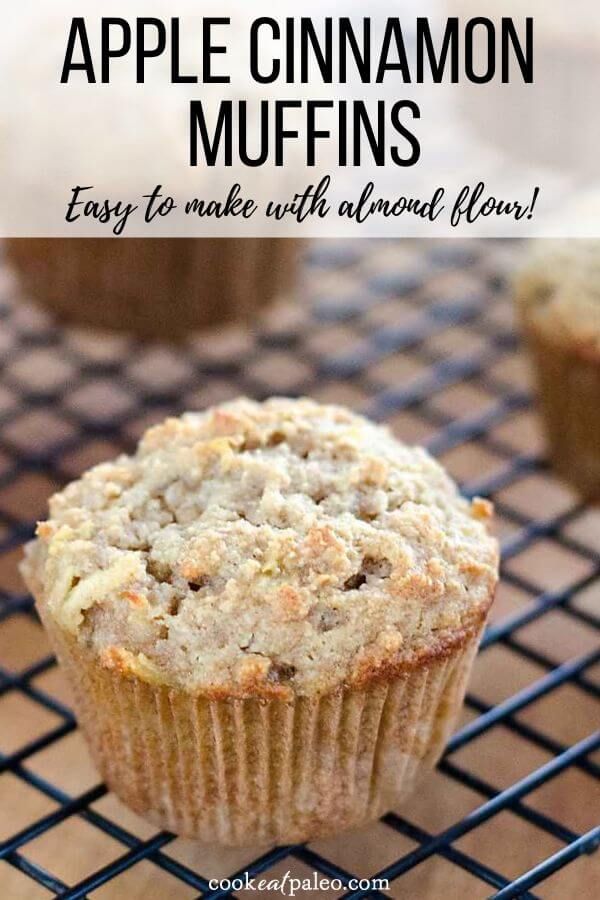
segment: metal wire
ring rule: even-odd
[[[530,473],[546,473],[546,462],[536,454],[518,452],[496,433],[498,426],[531,405],[530,395],[493,373],[493,367],[514,351],[518,341],[510,325],[499,324],[490,313],[505,303],[503,275],[488,260],[490,243],[465,243],[423,244],[418,266],[387,266],[384,274],[370,274],[364,260],[373,248],[357,242],[315,245],[307,259],[308,274],[351,274],[355,284],[346,301],[314,290],[306,299],[307,315],[290,324],[262,329],[237,359],[209,359],[187,347],[177,352],[189,373],[175,384],[145,386],[131,376],[130,363],[144,352],[143,344],[130,341],[123,353],[106,360],[90,359],[76,349],[63,331],[43,321],[23,326],[8,288],[0,296],[0,327],[14,334],[5,351],[0,348],[0,384],[16,397],[15,405],[0,414],[0,453],[7,461],[0,475],[0,491],[27,473],[42,473],[62,483],[70,477],[64,460],[94,440],[105,439],[127,449],[131,444],[130,426],[142,415],[160,409],[181,410],[186,394],[203,384],[224,380],[239,392],[261,397],[273,392],[273,387],[256,373],[256,365],[267,352],[280,352],[301,364],[299,378],[286,393],[311,393],[340,381],[367,396],[366,413],[381,421],[408,411],[432,432],[427,447],[439,456],[473,440],[498,458],[501,467],[490,476],[464,485],[464,493],[493,495]],[[597,698],[599,690],[588,674],[600,655],[594,651],[560,664],[527,644],[521,633],[525,627],[558,608],[585,628],[598,628],[597,619],[571,602],[600,578],[600,554],[568,533],[568,527],[585,509],[579,502],[555,517],[540,520],[502,501],[496,509],[515,529],[502,548],[504,564],[545,538],[590,564],[586,575],[554,592],[505,567],[504,578],[530,599],[524,608],[488,628],[480,652],[499,645],[542,668],[546,674],[494,707],[471,694],[466,701],[475,717],[452,737],[440,766],[443,773],[481,796],[480,805],[440,833],[432,834],[393,812],[382,818],[384,825],[417,844],[371,877],[391,879],[391,890],[402,890],[402,876],[436,854],[487,885],[496,900],[537,897],[532,891],[553,873],[599,846],[600,828],[582,835],[528,804],[531,792],[573,767],[596,778],[600,768],[590,756],[600,745],[600,734],[592,734],[569,747],[517,716],[566,684]],[[56,665],[53,657],[42,656],[19,672],[0,664],[0,697],[16,692],[60,719],[49,731],[0,757],[0,778],[7,772],[54,802],[55,809],[0,843],[0,858],[59,898],[83,898],[145,859],[210,900],[234,894],[210,890],[208,877],[167,855],[174,835],[161,831],[144,841],[90,806],[107,793],[101,784],[72,797],[27,765],[38,752],[58,744],[78,727],[69,709],[34,682]],[[506,809],[563,843],[563,847],[514,881],[454,845],[464,836]],[[26,856],[29,843],[75,815],[120,844],[123,853],[76,884],[68,885]],[[455,753],[501,725],[551,755],[546,763],[502,790],[455,762]],[[49,347],[71,368],[73,375],[57,388],[23,386],[12,370],[24,352]],[[261,874],[289,857],[347,886],[354,875],[309,847],[277,847],[230,876]],[[106,417],[85,415],[69,404],[69,392],[101,378],[126,389],[131,400],[123,411]],[[24,448],[11,441],[9,426],[25,413],[57,409],[71,433],[57,441]],[[434,403],[441,390],[464,383],[484,389],[491,400],[486,408],[455,420]],[[446,292],[428,302],[423,299],[423,269],[442,275],[466,270],[478,276],[463,296]],[[423,374],[406,385],[382,383],[374,367],[383,360],[404,353],[423,367]],[[34,525],[0,506],[0,560],[30,536]],[[351,327],[357,339],[349,351],[315,350],[311,338],[318,329],[335,323]],[[455,328],[468,329],[475,347],[446,358],[432,347],[432,340]],[[0,587],[0,625],[18,614],[34,615],[29,596]],[[374,305],[395,304],[400,299],[416,314],[386,326],[368,315]],[[385,896],[373,890],[345,892],[347,899]]]

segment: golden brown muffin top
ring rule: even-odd
[[[218,696],[287,695],[331,690],[343,683],[357,684],[447,650],[480,626],[491,600],[497,576],[497,546],[486,530],[489,503],[464,500],[442,468],[422,449],[400,444],[389,431],[341,407],[276,397],[261,404],[244,398],[201,412],[170,419],[146,432],[135,454],[95,467],[50,500],[50,520],[40,523],[24,574],[58,625],[97,652],[102,663],[144,678]]]
[[[516,281],[516,294],[526,325],[541,333],[546,339],[558,344],[570,346],[574,350],[596,357],[600,355],[600,241],[573,239],[564,241],[550,240],[536,241]]]

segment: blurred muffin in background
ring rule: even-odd
[[[541,411],[547,435],[550,456],[558,472],[571,482],[588,498],[600,500],[600,241],[573,240],[564,241],[541,241],[534,244],[516,282],[515,289],[525,336],[533,359]]]
[[[201,97],[207,121],[211,122],[222,100],[235,95],[236,80],[244,64],[240,46],[247,34],[242,26],[219,31],[219,39],[227,40],[232,84],[203,85],[201,95],[196,86],[172,85],[169,54],[146,61],[143,84],[137,84],[130,54],[113,61],[107,85],[81,71],[68,72],[68,84],[60,84],[72,14],[68,0],[59,0],[35,18],[15,15],[11,28],[0,36],[0,78],[15,89],[2,99],[0,115],[0,163],[4,185],[2,207],[9,224],[2,229],[11,237],[6,250],[27,295],[66,321],[129,330],[144,337],[175,338],[197,329],[238,318],[247,320],[294,281],[297,241],[241,236],[238,218],[223,215],[220,219],[185,214],[186,201],[224,203],[235,182],[249,182],[248,173],[232,166],[190,165],[190,98]],[[259,201],[263,192],[276,199],[293,194],[295,166],[257,173],[243,195]],[[189,31],[180,47],[182,70],[196,73],[199,26],[197,5],[187,0],[181,12],[189,12]],[[161,214],[152,226],[142,217],[143,201],[158,187],[177,202],[167,225]],[[89,206],[104,209],[103,203],[138,209],[118,238],[116,211],[109,222],[85,210]],[[86,25],[93,63],[100,66],[101,33],[98,22],[90,20]],[[84,187],[76,209],[77,225],[65,215],[76,187]],[[251,141],[261,121],[257,116],[247,123]],[[112,40],[127,42],[116,23]],[[150,22],[147,41],[157,40]]]
[[[38,301],[64,321],[103,327],[125,329],[147,338],[181,338],[195,330],[237,318],[248,322],[256,312],[293,284],[298,252],[298,241],[287,239],[233,238],[148,238],[67,238],[45,239],[24,238],[6,241],[7,257],[17,271],[29,299]]]

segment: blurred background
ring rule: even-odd
[[[5,251],[0,262],[0,885],[5,898],[69,897],[146,898],[213,896],[206,881],[244,869],[305,877],[314,870],[336,877],[388,875],[391,897],[427,900],[496,897],[594,898],[600,882],[599,858],[585,853],[595,846],[597,751],[598,638],[594,629],[600,596],[600,508],[587,503],[550,469],[516,322],[512,283],[524,249],[515,241],[357,241],[281,242],[260,271],[270,286],[238,319],[234,302],[227,311],[213,288],[210,319],[157,338],[150,291],[140,291],[141,320],[122,322],[116,297],[111,313],[116,330],[91,327],[95,315],[107,317],[107,307],[85,291],[61,308],[33,289],[44,282],[45,266],[60,272],[66,242],[45,242]],[[310,394],[320,401],[342,403],[389,425],[401,440],[424,444],[445,465],[467,495],[487,495],[496,503],[496,528],[503,545],[503,578],[476,666],[460,728],[438,770],[403,807],[361,832],[299,848],[222,851],[159,833],[127,810],[99,782],[69,708],[69,695],[16,569],[22,548],[53,491],[91,465],[132,447],[149,424],[185,409],[199,409],[244,393],[259,399],[273,394]],[[215,271],[231,261],[239,297],[261,250],[242,266],[234,248],[215,241]],[[69,259],[79,284],[96,265],[93,254],[79,265]],[[156,247],[167,299],[172,260]],[[27,280],[20,251],[39,280]],[[178,317],[177,299],[170,300],[171,319]]]

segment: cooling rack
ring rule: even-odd
[[[249,333],[235,327],[194,337],[179,349],[57,326],[41,312],[20,301],[12,274],[0,264],[0,891],[3,897],[194,897],[257,896],[211,887],[211,879],[241,874],[320,873],[347,886],[325,896],[416,898],[593,898],[600,882],[592,799],[598,773],[597,686],[593,676],[599,660],[595,611],[600,597],[600,510],[586,506],[547,469],[524,362],[515,331],[507,281],[519,248],[509,242],[367,242],[317,243],[306,250],[299,301],[284,299]],[[59,671],[16,571],[21,550],[52,491],[93,463],[129,448],[150,423],[185,408],[199,408],[244,392],[258,398],[272,393],[303,394],[346,403],[390,425],[402,439],[423,443],[452,471],[467,495],[482,494],[494,499],[503,551],[503,583],[476,663],[462,722],[436,772],[414,799],[358,834],[302,846],[246,851],[217,851],[159,832],[124,809],[107,791],[88,761]],[[352,876],[389,878],[389,890],[348,890]]]

